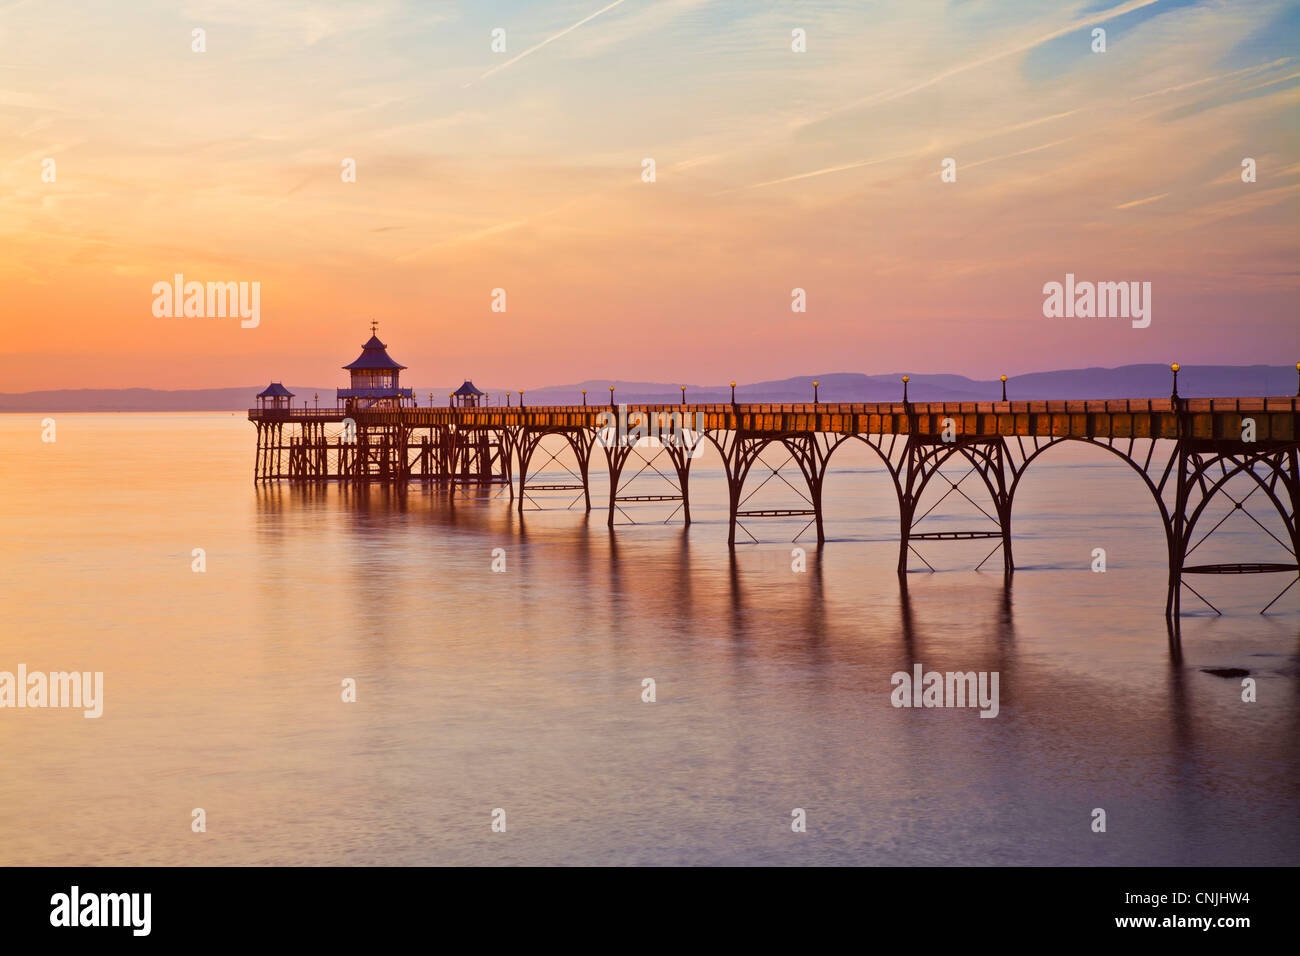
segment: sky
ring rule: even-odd
[[[706,384],[842,372],[947,372],[976,376],[1140,362],[1291,364],[1300,354],[1300,4],[1211,0],[779,2],[775,0],[588,0],[442,3],[185,0],[179,3],[0,2],[0,391],[85,387],[202,388],[267,382],[341,384],[373,321],[412,381],[527,388],[604,378]],[[1045,283],[1076,280],[1151,282],[1151,322],[1044,316]],[[259,283],[261,312],[255,328],[227,316],[155,316],[153,286],[180,273],[189,281]],[[1255,160],[1256,182],[1242,182],[1243,159]],[[794,289],[804,289],[806,312],[792,311]]]

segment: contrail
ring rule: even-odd
[[[1094,24],[1112,19],[1159,2],[1159,0],[1131,0],[1118,6],[1075,21],[1068,26],[1020,44],[1007,50],[992,54],[975,61],[948,69],[925,81],[916,84],[896,94],[885,97],[885,100],[897,99],[929,87],[955,75],[992,63],[1007,57],[1028,51],[1045,43]]]
[[[1180,91],[1208,83],[1244,74],[1263,72],[1287,62],[1292,58],[1287,57],[1275,60],[1269,63],[1262,64],[1230,72],[1215,75],[1158,90],[1153,91],[1132,97],[1130,101],[1136,101],[1152,97]]]
[[[929,146],[922,150],[903,153],[892,156],[870,159],[829,167],[748,185],[736,189],[752,189],[785,183],[819,176],[842,171],[870,166],[925,155],[933,151],[933,146]],[[735,189],[723,190],[723,193],[737,191]]]
[[[906,97],[935,85],[951,77],[1029,50],[1075,31],[1155,4],[1161,0],[1126,0],[1117,6],[1074,21],[1068,25],[1028,41],[1022,41],[1015,46],[945,70],[936,75],[900,90],[893,90],[835,108],[795,125],[796,130],[821,122],[846,111],[877,105]],[[757,188],[867,165],[874,165],[876,161],[864,161],[755,184],[747,188]],[[1057,114],[1049,119],[1069,114]]]
[[[1132,12],[1159,2],[1161,0],[1128,0],[1117,6],[1076,20],[1066,26],[1027,41],[1023,41],[1012,47],[947,69],[929,78],[901,90],[889,91],[837,108],[799,124],[800,127],[808,126],[849,110],[873,106],[903,98],[935,85],[951,77],[1027,51],[1073,32]]]
[[[1076,138],[1071,136],[1044,144],[968,163],[962,164],[961,169],[968,169],[1007,159],[1034,153],[1055,147]],[[932,175],[940,175],[942,171],[937,171]]]
[[[1117,210],[1126,209],[1152,202],[1168,197],[1169,193],[1160,194],[1132,201],[1114,206],[1113,208]]]
[[[1295,72],[1283,77],[1252,86],[1237,92],[1244,93],[1263,88],[1300,77],[1300,72]]]
[[[551,36],[507,61],[487,71],[478,78],[480,81],[513,64],[554,41],[562,37],[613,8],[622,4],[626,0],[615,0],[604,7],[578,21],[574,24]],[[472,85],[472,83],[466,83],[462,88]]]

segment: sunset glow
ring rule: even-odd
[[[529,388],[597,378],[716,383],[837,372],[947,371],[977,376],[1131,362],[1292,362],[1300,349],[1298,313],[1300,21],[1295,4],[1190,2],[940,4],[897,1],[836,7],[698,0],[480,4],[190,2],[175,11],[149,5],[10,3],[0,10],[0,193],[3,391],[79,387],[197,388],[286,382],[339,383],[373,319],[414,382]],[[261,322],[255,329],[228,318],[155,318],[150,287],[179,273],[199,281],[260,282]],[[1043,285],[1066,277],[1151,283],[1152,322],[1043,317]],[[791,313],[794,288],[806,289],[807,313]],[[1106,53],[1089,49],[1095,26],[1106,29]],[[508,291],[507,312],[490,311],[495,288]],[[495,27],[506,30],[507,53],[489,49]],[[793,29],[806,30],[807,53],[791,52]],[[191,51],[193,29],[206,30],[206,53]],[[955,159],[957,182],[941,181],[943,159]],[[1257,182],[1242,182],[1243,159],[1256,161]],[[356,160],[355,184],[339,175],[344,160]],[[55,160],[56,180],[42,181],[43,159]],[[642,181],[645,158],[655,160],[655,182]]]

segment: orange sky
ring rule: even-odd
[[[0,8],[0,239],[1,391],[67,387],[210,387],[264,383],[338,384],[374,319],[410,381],[528,388],[597,378],[715,383],[842,371],[996,373],[1152,361],[1289,364],[1300,358],[1300,66],[1296,4],[1188,2],[938,4],[900,0],[862,5],[692,0],[499,3],[466,12],[453,4],[185,2],[179,11],[160,5],[19,3]],[[1152,326],[1134,330],[1126,320],[1044,318],[1042,286],[1071,272],[1083,280],[1152,282]],[[246,330],[233,318],[155,318],[152,285],[178,273],[194,280],[260,282],[261,324]],[[790,311],[793,288],[806,289],[808,312]],[[1093,27],[1107,29],[1107,51],[1091,52]],[[1241,182],[1242,158],[1256,160],[1257,182]],[[506,289],[507,312],[490,311],[493,289]],[[505,29],[506,53],[490,50],[492,28]],[[956,160],[957,182],[940,180],[943,158]],[[808,52],[791,51],[793,29],[806,30]],[[343,159],[356,159],[357,182],[341,180]],[[206,52],[192,52],[192,29],[206,30]],[[641,181],[645,157],[656,160],[656,182]],[[42,181],[43,159],[54,159],[55,181]]]

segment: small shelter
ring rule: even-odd
[[[288,410],[291,406],[291,400],[294,396],[281,383],[273,382],[256,396],[259,409],[273,409]]]
[[[452,406],[464,408],[471,407],[478,407],[487,394],[476,388],[471,381],[467,380],[452,394]]]

